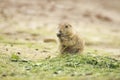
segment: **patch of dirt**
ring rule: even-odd
[[[62,22],[68,22],[75,26],[78,31],[89,44],[90,42],[90,47],[97,49],[105,49],[103,50],[110,52],[120,54],[120,50],[119,52],[120,46],[120,37],[119,39],[120,33],[120,26],[119,28],[120,22],[120,0],[71,0],[18,0],[0,0],[0,35],[4,36],[6,38],[14,40],[21,40],[37,42],[44,40],[47,38],[52,37],[56,39],[56,37],[57,25]],[[27,49],[19,48],[20,49],[24,51],[23,53],[27,53],[27,51],[30,51],[30,53],[35,53],[37,52],[28,48]],[[9,47],[8,52],[10,48],[11,52],[12,51],[16,50],[17,48],[18,47],[14,48]],[[3,51],[6,46],[1,45],[1,52]],[[93,45],[97,43],[97,46]],[[0,42],[3,44],[5,43]],[[45,52],[47,51],[42,51]]]

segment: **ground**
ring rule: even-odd
[[[111,1],[113,0],[90,0],[92,1],[86,0],[43,0],[45,1],[39,0],[18,0],[20,1],[14,0],[5,0],[0,3],[0,79],[5,80],[28,80],[26,79],[33,80],[33,79],[40,80],[38,79],[47,80],[77,80],[81,79],[86,80],[86,79],[99,80],[120,80],[120,26],[119,28],[120,22],[120,11],[119,0]],[[64,56],[59,55],[58,46],[58,41],[56,35],[58,23],[64,22],[68,22],[74,26],[86,42],[86,46],[83,55],[62,55]],[[53,42],[46,42],[45,39],[53,39]]]

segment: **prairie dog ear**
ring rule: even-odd
[[[69,24],[68,23],[69,27],[73,27],[71,26],[73,25]]]

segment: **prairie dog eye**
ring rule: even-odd
[[[65,25],[65,28],[68,28],[68,25]]]

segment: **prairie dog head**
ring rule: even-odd
[[[71,25],[66,23],[62,24],[61,23],[58,27],[58,30],[57,37],[61,38],[60,37],[70,36],[69,35],[73,34],[73,29]]]

